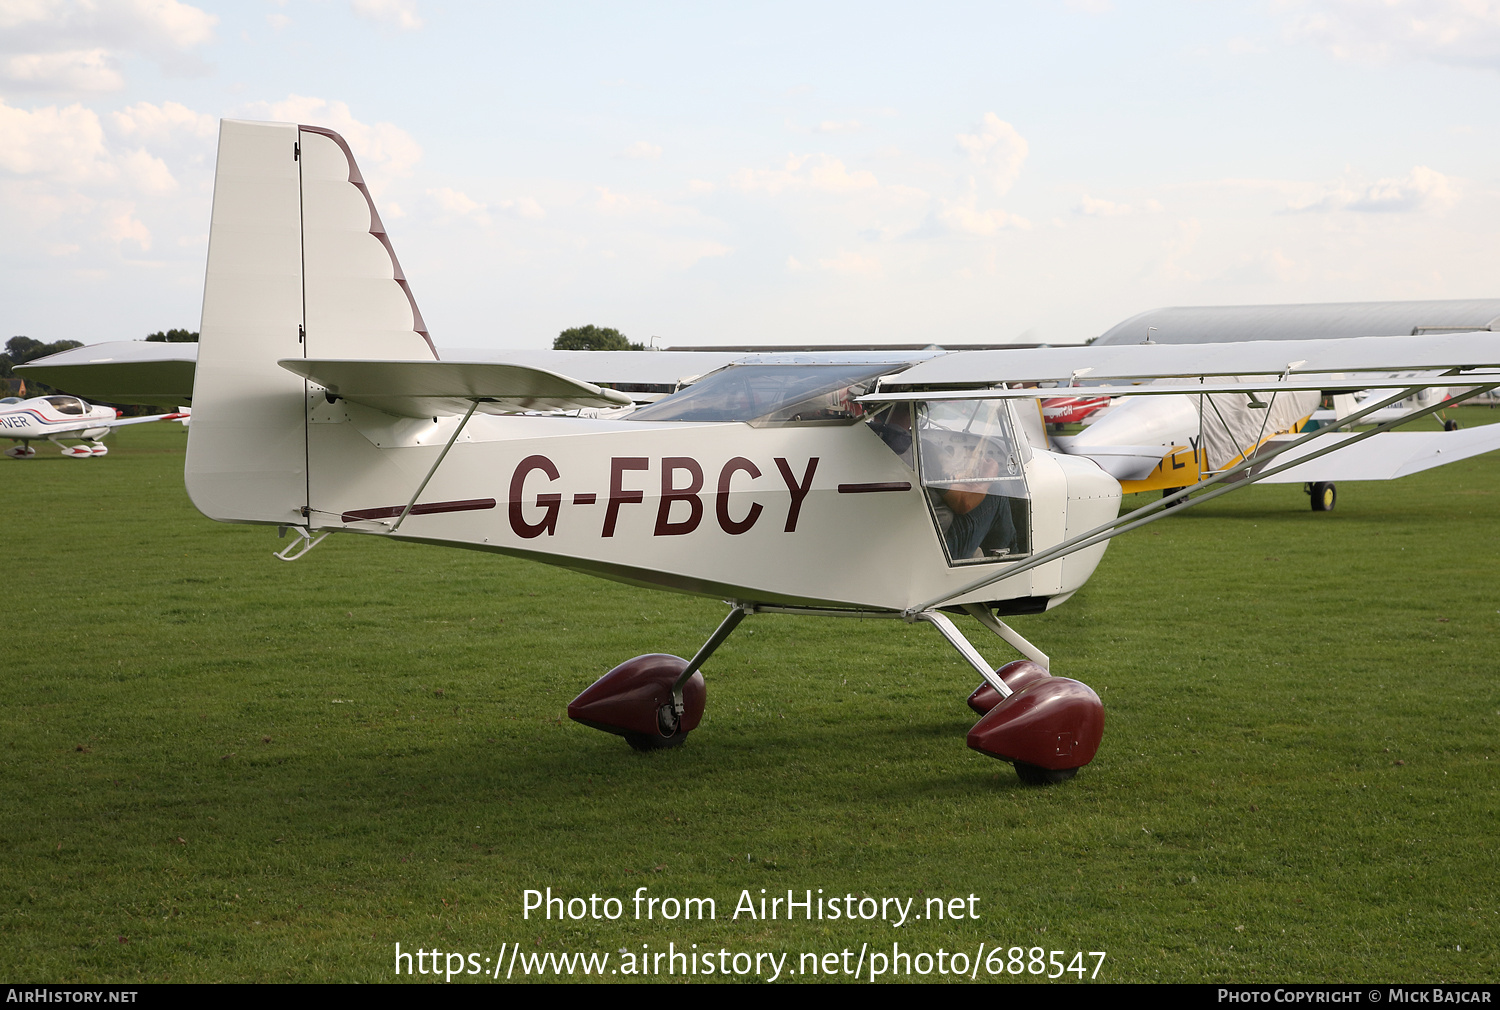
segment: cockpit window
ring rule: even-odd
[[[930,401],[917,404],[916,426],[920,478],[951,565],[1013,559],[1030,554],[1029,494],[1025,478],[1025,459],[1012,430],[1008,410],[1003,400]]]
[[[9,397],[0,398],[0,404],[4,404],[6,405],[19,403],[23,402],[20,397],[8,396]]]
[[[906,367],[906,363],[861,364],[735,364],[714,372],[678,393],[633,413],[629,419],[640,421],[744,421],[761,426],[852,423],[864,414],[864,408],[854,400],[869,391],[878,377]]]
[[[65,395],[54,395],[45,397],[46,401],[61,413],[73,415],[82,415],[85,411],[83,403],[79,398]]]

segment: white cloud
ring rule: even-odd
[[[1426,59],[1441,63],[1500,68],[1500,5],[1490,0],[1384,0],[1375,4],[1365,0],[1283,0],[1278,5],[1289,35],[1319,44],[1337,58],[1383,63],[1399,60]]]
[[[527,220],[540,220],[546,216],[543,207],[535,200],[531,198],[519,198],[502,200],[497,208],[511,216]]]
[[[111,161],[100,120],[93,111],[77,104],[62,108],[54,106],[29,111],[8,106],[0,99],[0,169],[18,175],[47,175],[67,183],[114,179],[119,170]]]
[[[151,249],[152,236],[145,224],[136,217],[136,209],[134,203],[114,203],[107,208],[104,222],[103,237],[117,244],[130,240],[135,241],[143,251]]]
[[[445,217],[470,217],[486,228],[491,224],[491,210],[513,218],[528,220],[539,220],[545,217],[545,212],[536,200],[529,198],[507,199],[493,205],[487,205],[474,200],[465,193],[446,187],[426,190],[427,194]]]
[[[421,29],[424,22],[416,13],[415,4],[410,0],[351,0],[351,7],[356,14],[364,18],[405,31]]]
[[[0,5],[0,30],[12,29],[29,22],[42,21],[54,16],[61,5],[57,0],[5,0]]]
[[[190,207],[193,214],[207,210],[182,201],[179,183],[166,161],[143,146],[111,144],[99,115],[80,104],[29,109],[12,107],[0,100],[0,212],[7,220],[9,239],[38,248],[78,250],[88,245],[131,246],[142,252],[153,247],[152,230],[145,224],[148,213],[166,221]],[[151,124],[143,113],[156,107],[143,103],[111,118],[123,119],[128,127],[122,131],[130,140],[147,143],[162,136],[162,121],[173,117],[196,126],[197,116],[179,105]]]
[[[1280,247],[1267,250],[1247,253],[1224,271],[1223,279],[1231,282],[1244,284],[1279,285],[1307,281],[1312,272],[1308,264],[1290,257]]]
[[[273,13],[266,16],[267,23],[273,30],[279,32],[291,23],[290,17],[286,15],[278,13]]]
[[[1295,211],[1330,211],[1345,210],[1367,212],[1412,212],[1445,210],[1456,202],[1459,195],[1457,186],[1446,176],[1425,166],[1417,166],[1404,178],[1387,178],[1371,183],[1344,180],[1322,187],[1317,192],[1289,204],[1288,209]]]
[[[1161,204],[1153,199],[1148,199],[1138,206],[1094,198],[1085,194],[1078,205],[1074,208],[1074,213],[1085,216],[1111,217],[1127,215],[1139,212],[1155,213],[1162,210]]]
[[[218,18],[190,5],[173,0],[3,0],[0,4],[0,27],[8,31],[0,40],[0,77],[16,88],[74,93],[86,93],[117,90],[125,85],[117,66],[125,56],[138,55],[150,58],[169,71],[177,74],[202,73],[207,68],[191,51],[212,41]]]
[[[665,207],[660,201],[651,197],[634,194],[617,193],[601,186],[597,188],[598,196],[594,207],[603,213],[614,214],[634,214],[639,213],[660,214]]]
[[[426,191],[428,196],[432,197],[442,211],[449,214],[462,215],[484,210],[484,205],[472,199],[465,194],[447,187],[436,189],[430,189]]]
[[[178,183],[163,160],[150,154],[143,149],[136,149],[120,156],[118,160],[123,175],[138,191],[148,194],[162,194],[176,190]]]
[[[1195,218],[1178,221],[1178,233],[1176,239],[1167,240],[1159,268],[1160,275],[1169,280],[1177,280],[1197,282],[1200,278],[1198,273],[1184,266],[1185,261],[1196,260],[1195,254],[1199,240],[1202,234],[1202,222]]]
[[[816,132],[828,134],[853,131],[861,129],[862,125],[859,120],[835,121],[827,120],[823,121],[815,128]]]
[[[659,158],[662,152],[661,147],[642,140],[631,144],[621,152],[620,157],[633,160],[654,160]]]
[[[104,92],[120,90],[124,87],[124,79],[114,65],[115,61],[109,52],[102,48],[44,53],[27,53],[6,58],[0,66],[0,76],[12,83],[29,89],[74,92]]]
[[[1075,213],[1087,216],[1118,216],[1132,213],[1132,208],[1127,204],[1119,204],[1106,200],[1094,198],[1084,195],[1079,204],[1074,209]]]
[[[154,41],[162,42],[175,48],[186,49],[205,44],[213,40],[213,27],[219,19],[195,7],[172,0],[126,0],[115,6],[117,13],[104,22],[117,24],[126,30]]]
[[[211,115],[195,112],[176,102],[168,101],[159,106],[144,102],[110,113],[111,126],[121,135],[142,142],[168,142],[180,134],[201,138],[213,138],[217,130],[217,122]]]
[[[999,209],[986,210],[979,208],[974,195],[970,194],[967,198],[956,200],[942,200],[936,215],[937,220],[950,231],[977,236],[992,236],[1003,229],[1030,229],[1030,222],[1026,219]]]
[[[965,153],[978,174],[988,180],[997,194],[1005,194],[1016,181],[1029,151],[1029,145],[1010,123],[1000,120],[994,113],[986,113],[981,122],[977,134],[957,134],[958,148]]]
[[[850,171],[841,160],[822,154],[809,156],[791,154],[781,169],[742,169],[731,177],[730,182],[734,187],[749,192],[763,192],[774,197],[788,191],[813,191],[825,193],[846,193],[879,189],[879,184],[874,174],[866,170]]]
[[[841,249],[838,254],[831,258],[820,258],[818,264],[821,269],[847,276],[878,276],[883,273],[882,265],[878,259]]]

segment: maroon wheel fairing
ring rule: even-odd
[[[1051,675],[1038,664],[1028,660],[1016,660],[999,668],[996,672],[1002,681],[1014,692],[1018,692],[1035,682]],[[967,703],[971,709],[981,716],[992,710],[1002,699],[999,691],[985,681],[967,698]]]
[[[1037,680],[998,704],[971,729],[967,736],[968,746],[983,753],[1018,764],[1053,771],[1075,769],[1089,763],[1097,753],[1104,726],[1103,707],[1096,693],[1084,683],[1066,678],[1049,677]]]
[[[667,654],[651,654],[633,658],[612,669],[577,696],[568,706],[568,717],[587,726],[624,736],[667,739],[684,735],[699,726],[705,706],[706,690],[702,671],[694,673],[683,687],[684,711],[674,727],[671,715],[664,716],[662,709],[672,705],[671,686],[687,666],[687,660]]]

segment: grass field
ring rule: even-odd
[[[392,981],[395,947],[509,956],[507,952],[700,950],[801,952],[977,950],[986,947],[1107,952],[1100,981],[1495,981],[1500,978],[1500,747],[1500,453],[1385,484],[1342,484],[1336,512],[1313,514],[1299,486],[1254,487],[1116,540],[1092,582],[1060,610],[1014,622],[1068,674],[1098,689],[1108,716],[1100,757],[1063,787],[1023,788],[1010,768],[964,747],[974,675],[930,627],[767,616],[748,621],[710,663],[705,723],[679,751],[643,755],[564,718],[566,701],[619,660],[649,651],[691,654],[723,615],[720,603],[638,590],[503,557],[335,536],[297,564],[275,562],[273,530],[213,524],[192,510],[181,485],[183,429],[151,424],[120,432],[107,459],[0,460],[7,572],[0,747],[0,976],[14,981]],[[976,895],[977,920],[787,922],[729,918],[742,889],[915,899]],[[558,895],[624,899],[619,921],[522,919],[522,890],[549,887]],[[634,920],[629,899],[643,885],[651,896],[716,898],[715,921]],[[1469,425],[1498,415],[1470,407],[1454,412]]]

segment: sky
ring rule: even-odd
[[[188,4],[177,0],[0,0],[0,334],[98,342],[198,326],[219,119],[294,121],[341,131],[358,160],[438,347],[546,348],[562,328],[594,323],[658,345],[1084,341],[1132,314],[1160,306],[1500,296],[1500,143],[1500,0],[1285,0],[1161,3],[1097,0],[1045,3],[464,3],[435,0],[294,0]]]

